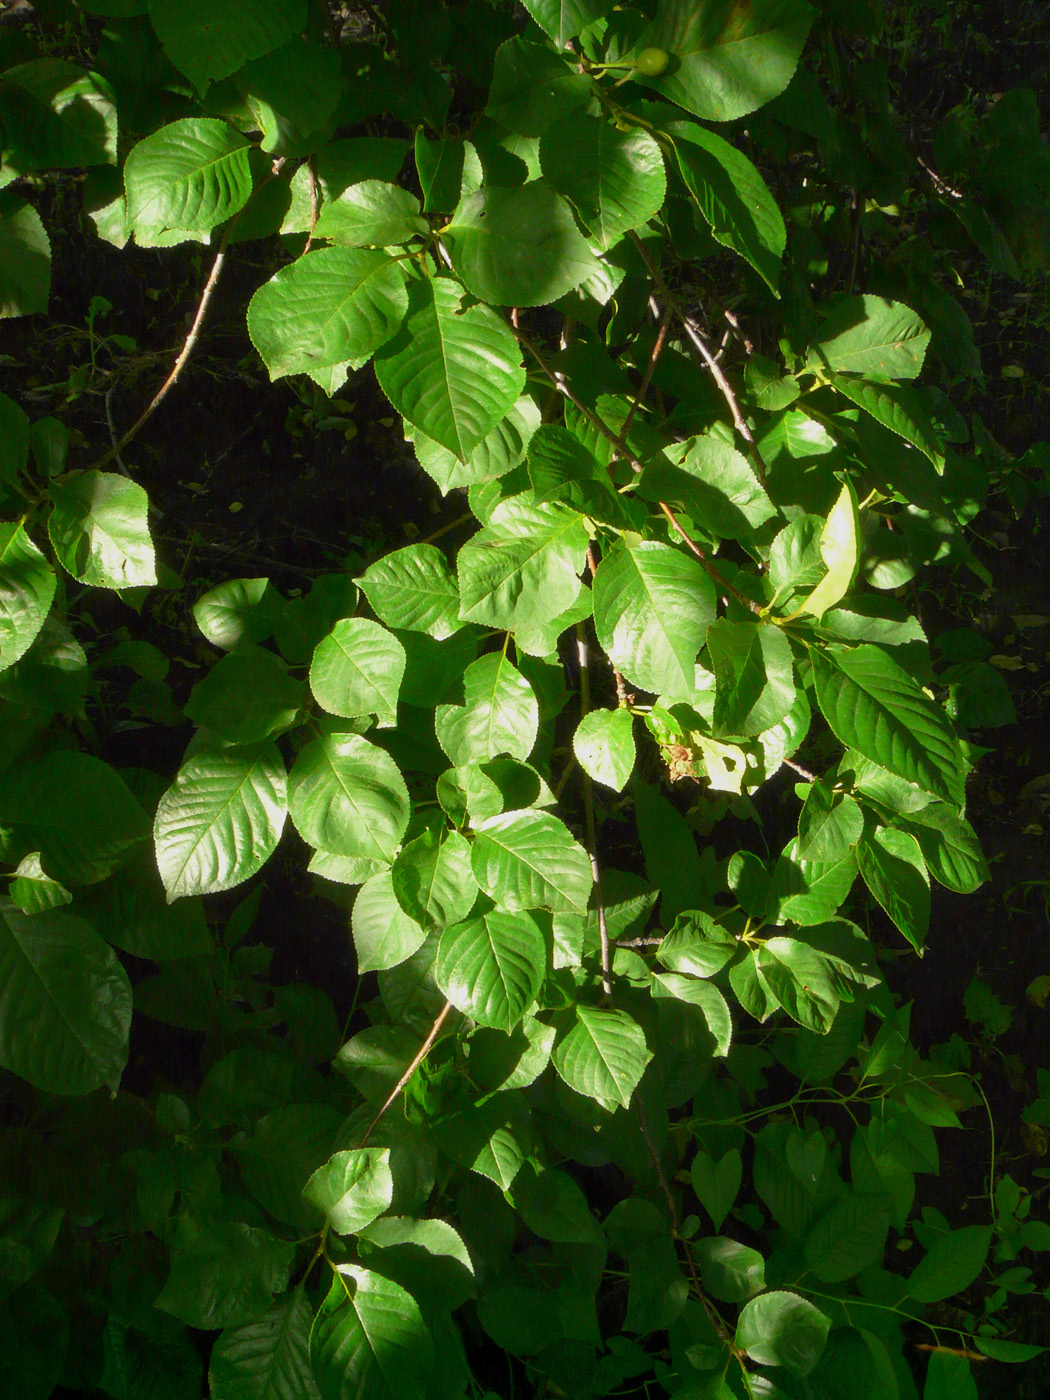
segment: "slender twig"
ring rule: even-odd
[[[616,448],[617,454],[639,474],[644,471],[644,466],[623,441],[622,434],[618,435],[587,405],[575,394],[565,377],[548,365],[542,353],[524,333],[518,331],[516,335],[520,344],[532,355],[557,391],[567,398],[597,431]],[[659,501],[659,507],[700,562],[705,571],[723,593],[729,595],[755,613],[761,612],[760,605],[742,593],[723,576],[700,547],[690,537],[666,503]]]
[[[196,344],[206,313],[224,264],[227,244],[235,222],[227,225],[200,299],[195,317],[182,347],[167,377],[150,402],[134,423],[103,457],[93,464],[94,469],[100,468],[119,457],[121,451],[134,438],[160,405],[177,381]]]
[[[644,372],[641,384],[633,400],[627,417],[621,431],[621,436],[626,440],[634,418],[648,390],[656,365],[665,343],[667,333],[674,310],[668,306],[660,323],[655,342]]]
[[[663,941],[663,937],[651,936],[646,936],[628,940],[617,940],[616,946],[619,948],[635,948],[657,946]]]
[[[116,377],[104,395],[104,409],[111,442],[114,446],[114,455],[116,463],[121,472],[126,476],[130,475],[121,455],[117,438],[116,430],[111,409],[111,400],[119,382]]]
[[[736,430],[747,445],[752,462],[761,481],[765,483],[767,471],[753,435],[744,417],[732,388],[698,328],[674,295],[640,238],[634,233],[628,235],[646,263],[652,280],[665,304],[670,305],[697,353],[710,372],[729,408]],[[663,317],[657,298],[650,298],[650,307],[655,317]]]
[[[920,167],[924,170],[931,180],[937,192],[942,195],[956,200],[964,198],[964,192],[951,186],[935,171],[929,165],[921,156],[916,155],[915,158]]]
[[[628,693],[624,677],[617,667],[610,661],[619,705],[625,707],[632,703],[634,697]],[[588,546],[586,554],[586,559],[592,582],[597,571],[598,563],[593,544]]]
[[[310,220],[307,239],[303,251],[304,256],[310,250],[316,226],[318,215],[318,195],[317,180],[312,160],[307,158],[306,165],[310,203]]]
[[[602,987],[605,997],[610,998],[612,993],[611,950],[602,887],[601,872],[597,851],[593,793],[593,781],[585,769],[582,773],[582,790],[584,805],[586,843],[591,866],[599,931],[602,973]],[[579,622],[576,627],[578,657],[580,669],[580,716],[581,722],[590,711],[590,683],[589,650],[583,624]]]
[[[736,334],[747,356],[754,354],[754,346],[747,334],[732,311],[727,308],[723,308],[723,315]]]
[[[367,1145],[372,1133],[431,1049],[444,1022],[452,1009],[452,1003],[446,1002],[433,1023],[418,1051],[401,1076],[393,1089],[368,1126],[360,1145]]]
[[[782,759],[784,765],[800,775],[805,781],[817,783],[818,779],[813,773],[789,759]]]
[[[475,519],[474,515],[469,511],[442,526],[416,543],[421,544],[429,543],[441,537],[462,525]]]

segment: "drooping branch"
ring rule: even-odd
[[[440,1031],[452,1008],[452,1003],[446,1002],[433,1023],[419,1049],[378,1111],[369,1124],[363,1136],[360,1146],[366,1146],[374,1130],[407,1084],[432,1047]]]

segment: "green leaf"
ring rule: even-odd
[[[170,1275],[153,1305],[193,1327],[212,1330],[249,1322],[272,1305],[273,1295],[286,1289],[295,1245],[276,1238],[269,1230],[231,1221],[219,1221],[187,1241],[176,1235]]]
[[[921,948],[928,931],[931,907],[929,878],[919,845],[914,836],[892,827],[877,827],[863,838],[856,850],[860,872],[869,890],[898,928],[914,947]]]
[[[592,1007],[578,1002],[574,1009],[574,1025],[557,1043],[551,1055],[556,1071],[569,1088],[611,1110],[618,1104],[626,1109],[647,1065],[653,1057],[641,1028],[626,1012]]]
[[[724,618],[711,624],[707,634],[707,643],[716,682],[713,722],[716,732],[726,735],[754,736],[772,728],[786,716],[794,703],[796,695],[791,648],[786,636],[778,627],[758,622],[733,622]]]
[[[486,305],[461,309],[462,292],[452,280],[440,276],[411,284],[407,314],[400,329],[375,358],[375,367],[380,386],[397,411],[420,431],[466,463],[471,452],[511,410],[524,388],[525,376],[517,343],[502,319]]]
[[[210,1397],[214,1400],[320,1400],[309,1357],[309,1337],[312,1313],[304,1293],[298,1288],[275,1300],[273,1306],[260,1316],[237,1327],[224,1330],[212,1348],[209,1366]]]
[[[831,1326],[830,1319],[812,1303],[794,1293],[778,1290],[765,1293],[747,1303],[742,1310],[736,1328],[735,1343],[760,1365],[781,1366],[796,1375],[806,1376],[813,1370],[823,1353]]]
[[[820,1035],[829,1032],[838,1010],[841,998],[837,979],[823,957],[807,943],[792,938],[776,936],[765,940],[758,951],[757,967],[769,988],[790,1016],[809,1030]]]
[[[509,1032],[517,1026],[542,985],[547,959],[546,943],[539,925],[530,914],[522,912],[505,913],[497,909],[443,931],[434,970],[438,985],[454,1006],[482,1025]]]
[[[506,130],[525,136],[540,136],[550,124],[588,105],[592,100],[590,81],[549,48],[515,37],[502,44],[497,50],[486,114]]]
[[[676,60],[664,73],[652,79],[636,73],[633,81],[650,88],[703,120],[726,122],[750,113],[779,95],[791,80],[816,11],[801,0],[753,0],[744,10],[734,5],[687,4],[680,0],[659,0],[654,19],[639,35],[632,53],[651,47],[662,49]]]
[[[891,1200],[889,1196],[852,1192],[833,1204],[807,1233],[804,1245],[804,1258],[807,1266],[823,1283],[841,1283],[856,1276],[861,1270],[882,1260],[889,1228]]]
[[[206,0],[149,0],[150,19],[170,61],[203,92],[211,82],[231,75],[249,60],[259,57],[282,45],[302,31],[306,24],[307,8],[304,0],[230,0],[218,7]]]
[[[262,643],[271,635],[280,609],[280,596],[266,578],[233,579],[207,591],[193,606],[194,621],[206,639],[223,650],[230,651],[239,646]]]
[[[481,823],[472,850],[472,865],[478,884],[502,909],[513,911],[546,908],[556,912],[586,912],[593,881],[591,866],[585,851],[574,841],[565,824],[549,813],[534,810],[508,812]]]
[[[222,121],[205,117],[180,119],[148,135],[130,151],[124,167],[127,227],[153,235],[168,229],[207,232],[242,210],[253,192],[248,140]]]
[[[148,498],[143,487],[119,474],[90,471],[71,476],[62,483],[54,482],[50,490],[54,506],[47,529],[60,562],[75,579],[93,586],[121,589],[129,587],[154,585],[157,581],[154,551],[147,524]]]
[[[342,65],[334,48],[299,36],[244,65],[234,80],[244,95],[263,135],[262,151],[279,157],[301,149],[300,138],[324,133],[334,115],[344,89]]]
[[[427,931],[446,928],[465,919],[475,903],[479,889],[472,873],[470,844],[462,836],[446,827],[430,827],[401,850],[391,870],[392,887],[396,900],[407,915]]]
[[[511,471],[524,460],[530,439],[540,423],[540,412],[532,398],[525,394],[469,453],[466,461],[461,461],[457,455],[406,424],[406,437],[411,440],[420,464],[446,495],[451,489],[495,480]]]
[[[945,460],[941,443],[921,401],[912,386],[833,374],[827,377],[831,386],[883,426],[913,445],[929,459],[938,473],[944,472]]]
[[[374,1221],[390,1207],[393,1197],[393,1178],[391,1173],[389,1148],[361,1148],[337,1152],[328,1162],[313,1173],[303,1188],[303,1197],[322,1212],[329,1227],[338,1234],[356,1234]]]
[[[115,1093],[128,1058],[128,1038],[132,1008],[130,983],[114,952],[86,921],[64,911],[46,910],[28,917],[7,900],[0,900],[0,1064],[47,1094],[85,1095],[106,1084]]]
[[[87,72],[57,57],[45,57],[5,69],[0,80],[0,124],[4,129],[5,165],[24,175],[34,170],[67,169],[117,164],[117,114],[112,87],[96,73]]]
[[[633,717],[627,709],[593,710],[583,717],[575,732],[573,746],[578,761],[584,770],[592,779],[620,793],[629,780],[635,764],[636,750],[633,729]]]
[[[745,539],[778,513],[747,460],[731,446],[712,434],[703,434],[659,456],[646,467],[638,481],[638,494],[651,501],[667,501],[682,505],[699,526],[719,538]]]
[[[396,637],[375,621],[357,617],[340,619],[316,648],[310,666],[310,687],[317,702],[331,714],[349,718],[376,714],[380,727],[393,725],[396,719],[398,695],[406,664],[405,650]]]
[[[743,1303],[765,1289],[765,1261],[759,1252],[726,1237],[719,1236],[691,1241],[688,1247],[696,1260],[704,1289],[714,1298],[722,1302]]]
[[[51,248],[47,233],[36,209],[26,202],[18,201],[0,206],[0,319],[22,316],[47,311],[51,285]]]
[[[96,883],[111,873],[136,845],[148,839],[149,819],[116,770],[93,756],[73,750],[54,749],[40,757],[22,760],[15,769],[5,774],[0,787],[0,809],[5,827],[14,827],[29,849],[39,851],[50,875],[64,885],[75,886]]]
[[[715,1161],[706,1151],[697,1150],[690,1167],[690,1181],[695,1194],[711,1218],[716,1230],[720,1230],[738,1195],[742,1179],[742,1161],[740,1152],[735,1147],[727,1150],[719,1160]]]
[[[797,854],[800,860],[824,863],[834,863],[842,859],[846,852],[860,840],[864,825],[863,814],[857,802],[847,795],[831,791],[825,782],[817,781],[811,787],[800,815]]]
[[[503,752],[514,758],[527,759],[536,741],[539,721],[539,705],[530,684],[507,659],[505,653],[489,653],[469,665],[463,679],[465,699],[463,705],[439,705],[435,712],[435,728],[438,741],[452,762],[457,765],[490,759]]]
[[[474,295],[489,304],[528,307],[548,305],[594,275],[601,266],[577,228],[568,204],[540,179],[516,188],[489,186],[463,199],[448,228],[453,269]]]
[[[849,591],[855,578],[859,557],[859,520],[856,498],[852,484],[847,480],[823,527],[820,539],[820,552],[828,572],[791,616],[795,617],[808,613],[820,620],[828,609],[833,608]]]
[[[273,652],[257,646],[244,646],[222,657],[203,680],[195,686],[184,708],[185,714],[195,722],[232,744],[256,744],[293,726],[306,697],[305,685],[290,676],[284,664]]]
[[[614,488],[607,471],[586,445],[565,427],[555,424],[544,424],[533,434],[528,446],[528,470],[538,504],[560,502],[599,522],[619,528],[638,528],[644,524],[644,507],[620,495]]]
[[[979,1276],[986,1260],[992,1237],[992,1227],[974,1225],[948,1231],[936,1238],[907,1281],[907,1296],[920,1303],[931,1304],[964,1292]]]
[[[289,777],[289,812],[299,834],[312,845],[335,854],[392,862],[408,823],[410,804],[403,778],[390,756],[358,735],[335,733],[313,740],[299,755]]]
[[[745,258],[776,295],[786,243],[784,219],[763,178],[749,159],[723,138],[695,123],[673,122],[665,128],[673,140],[681,175],[716,240]]]
[[[396,334],[408,308],[408,295],[401,267],[384,252],[333,247],[312,251],[283,268],[254,293],[247,310],[248,331],[273,380],[295,373],[313,373],[345,364],[357,368]]]
[[[711,916],[701,911],[690,911],[678,914],[671,930],[661,941],[657,950],[657,959],[665,967],[674,972],[701,978],[714,976],[734,957],[740,947],[736,938],[726,930],[715,924]]]
[[[157,863],[169,899],[230,889],[247,879],[264,865],[280,839],[286,815],[286,775],[281,755],[272,741],[251,747],[198,751],[184,765],[158,805],[154,829]]]
[[[0,670],[7,669],[22,657],[39,634],[51,607],[57,585],[56,575],[42,553],[29,537],[21,523],[0,523]]]
[[[370,179],[348,186],[336,199],[325,202],[315,228],[316,236],[328,239],[337,244],[354,247],[383,247],[405,243],[414,237],[423,236],[429,232],[427,221],[421,217],[419,201],[413,194],[395,185],[376,179]]]
[[[669,997],[697,1007],[701,1012],[708,1028],[715,1041],[715,1054],[722,1057],[728,1054],[732,1037],[732,1021],[729,1008],[721,992],[710,982],[695,979],[678,973],[653,973],[652,986],[652,996],[657,999]]]
[[[302,1235],[317,1230],[316,1211],[303,1200],[302,1187],[311,1175],[329,1159],[342,1133],[343,1113],[328,1103],[292,1103],[277,1108],[257,1120],[250,1136],[238,1135],[231,1147],[244,1183],[258,1203],[273,1216]]]
[[[355,900],[352,917],[352,933],[358,956],[358,972],[378,971],[397,966],[412,956],[427,939],[427,931],[404,911],[395,897],[390,870],[384,870],[374,875],[363,884]]]
[[[25,914],[32,915],[69,904],[74,896],[60,883],[52,879],[42,867],[41,852],[33,852],[20,861],[11,879],[9,891],[12,902]]]
[[[525,7],[535,21],[555,43],[558,49],[564,49],[570,39],[574,38],[613,8],[615,0],[524,0]]]
[[[440,641],[454,634],[462,625],[459,616],[460,601],[458,583],[444,555],[433,545],[423,542],[395,551],[372,564],[356,581],[362,589],[374,611],[389,627],[425,633]]]
[[[374,1272],[354,1265],[342,1263],[315,1320],[310,1339],[310,1352],[314,1373],[324,1400],[425,1400],[433,1364],[432,1337],[413,1298],[402,1286]]]
[[[693,556],[661,543],[626,537],[614,543],[599,565],[593,581],[594,615],[598,639],[613,665],[632,683],[648,691],[669,696],[691,697],[695,688],[695,662],[715,615],[716,598],[713,584]]]
[[[868,643],[852,649],[832,647],[811,651],[817,701],[833,733],[843,743],[885,769],[959,809],[964,801],[964,768],[959,742],[945,713],[885,651]]]
[[[521,495],[501,502],[493,511],[487,524],[461,548],[457,561],[461,599],[460,615],[464,620],[499,629],[534,628],[568,610],[577,601],[589,537],[589,527],[578,512],[560,504],[536,504]]]
[[[844,372],[898,379],[915,379],[921,371],[931,335],[923,320],[907,305],[871,295],[846,297],[838,303],[817,329],[817,337],[808,350],[807,363],[828,373]]]
[[[930,874],[943,886],[959,894],[971,894],[991,877],[977,837],[970,823],[945,804],[936,803],[901,818],[897,825],[908,831],[917,841]]]
[[[623,132],[603,118],[575,114],[547,128],[540,142],[540,159],[544,177],[553,190],[571,202],[601,249],[610,250],[626,231],[641,227],[662,208],[666,192],[666,177],[660,146],[650,134],[635,126]]]

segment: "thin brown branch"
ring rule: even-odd
[[[621,437],[626,440],[633,420],[649,388],[656,365],[664,346],[668,329],[673,315],[673,309],[668,306],[660,323],[656,339],[644,372],[642,382],[633,400],[626,420],[621,431]]]
[[[737,432],[747,445],[750,458],[763,485],[768,473],[750,428],[745,419],[733,390],[702,334],[676,298],[639,237],[632,232],[629,236],[645,262],[655,286],[665,305],[670,306],[698,355],[711,374],[728,406]],[[651,297],[650,306],[654,316],[662,318],[663,313],[657,300]]]
[[[803,767],[788,759],[782,759],[784,766],[789,768],[801,776],[805,781],[812,782],[818,782],[817,776]]]
[[[582,773],[582,791],[584,803],[586,845],[591,866],[599,931],[603,993],[606,998],[612,998],[611,948],[602,888],[601,869],[597,854],[596,829],[594,813],[593,781],[585,769]],[[581,722],[591,710],[589,651],[583,624],[579,622],[576,627],[578,653],[580,669],[580,716]]]
[[[310,220],[307,239],[303,251],[304,256],[310,250],[316,226],[318,215],[318,195],[317,180],[312,159],[307,159],[306,163],[310,203]]]
[[[383,1117],[396,1100],[432,1047],[440,1031],[452,1008],[452,1003],[446,1002],[433,1023],[418,1051],[401,1076],[393,1089],[368,1126],[360,1145],[366,1146],[373,1132]]]

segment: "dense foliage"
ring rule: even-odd
[[[300,0],[51,0],[0,33],[0,314],[46,336],[52,256],[43,213],[78,192],[85,238],[153,250],[200,245],[200,305],[170,375],[128,430],[95,443],[0,396],[0,850],[9,880],[0,909],[0,1051],[4,1088],[0,1378],[7,1394],[44,1400],[56,1389],[168,1400],[447,1400],[484,1394],[886,1400],[976,1395],[970,1362],[1030,1360],[1042,1350],[1015,1337],[1008,1299],[1031,1290],[1027,1254],[1050,1246],[1029,1196],[989,1161],[986,1196],[952,1218],[916,1204],[918,1176],[938,1172],[938,1136],[982,1101],[960,1043],[919,1054],[879,964],[883,937],[923,951],[934,884],[967,895],[989,875],[965,807],[975,732],[1008,719],[1009,697],[974,633],[952,631],[935,648],[906,604],[910,580],[961,570],[990,583],[969,534],[989,499],[1017,503],[1046,483],[1043,447],[1012,461],[961,403],[982,369],[955,284],[961,262],[1017,278],[1044,266],[1050,163],[1031,92],[1007,92],[988,113],[949,110],[920,160],[895,113],[880,48],[886,7],[865,0],[383,1],[351,15]],[[440,491],[465,493],[473,524],[454,551],[425,539],[322,575],[294,598],[258,576],[201,588],[157,562],[147,492],[121,455],[179,379],[226,264],[240,258],[255,280],[240,314],[270,380],[303,375],[334,401],[371,372]],[[278,845],[283,877],[321,885],[348,914],[354,968],[337,988],[271,979],[272,949],[248,936]],[[146,615],[158,592],[200,630],[207,668],[183,697],[162,644],[105,635],[99,597]],[[99,756],[94,719],[118,705],[140,725],[195,726],[177,773],[116,766]],[[190,1087],[162,1063],[128,1068],[130,1039],[143,1021],[187,1032],[200,1070]],[[136,345],[100,328],[112,306],[96,298],[70,406]]]

